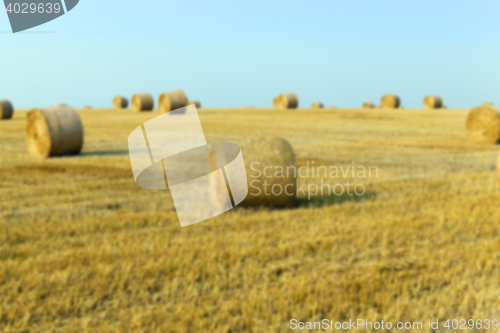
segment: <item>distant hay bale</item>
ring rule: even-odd
[[[132,110],[136,112],[148,111],[152,111],[154,108],[154,100],[152,95],[147,93],[142,93],[144,94],[137,94],[133,95],[131,102],[132,106]]]
[[[324,108],[324,104],[320,102],[313,102],[311,106],[311,108],[316,109],[322,109]]]
[[[192,100],[194,101],[190,101],[189,100],[188,105],[195,105],[197,109],[198,108],[201,108],[201,102],[198,100]]]
[[[448,109],[449,108],[445,105],[444,105],[440,108],[444,109]]]
[[[88,105],[86,105],[82,107],[84,108],[82,109],[90,110],[88,109],[93,109],[93,107]]]
[[[124,109],[128,108],[129,103],[128,98],[121,96],[115,96],[113,99],[113,107],[116,109]]]
[[[386,94],[388,95],[384,95],[381,99],[381,107],[384,108],[390,108],[395,109],[399,107],[401,103],[399,96],[391,94]]]
[[[4,120],[13,118],[12,117],[14,112],[14,109],[12,104],[9,100],[3,99],[5,100],[0,100],[0,119]]]
[[[296,174],[293,169],[297,170],[295,162],[295,155],[292,147],[289,142],[282,138],[272,137],[254,137],[237,143],[241,149],[247,174],[248,194],[246,198],[241,204],[241,206],[252,207],[259,206],[282,207],[293,207],[296,197]],[[216,160],[217,156],[213,154],[213,159]]]
[[[165,113],[184,107],[189,104],[185,93],[181,90],[177,90],[171,92],[161,93],[159,100],[159,109],[161,113]]]
[[[375,108],[375,104],[372,102],[364,102],[362,106],[362,108],[367,109]]]
[[[487,101],[483,103],[483,106],[493,106],[493,103]]]
[[[273,99],[273,104],[274,108],[283,109],[295,109],[298,107],[299,103],[298,96],[294,93],[285,93],[287,94],[282,94]]]
[[[500,106],[483,106],[485,105],[474,108],[470,111],[466,119],[466,132],[470,141],[478,143],[487,143],[492,144],[500,142]]]
[[[57,106],[55,107],[49,107],[41,109],[35,109],[30,111],[27,116],[26,139],[29,151],[33,155],[45,158],[53,156],[58,156],[72,154],[77,154],[81,151],[83,144],[83,128],[81,120],[78,114],[73,108],[66,106]]]
[[[423,101],[423,105],[425,109],[437,109],[442,108],[443,104],[442,98],[440,96],[436,95],[429,95],[425,97]]]

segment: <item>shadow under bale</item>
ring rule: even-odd
[[[355,194],[349,195],[345,193],[341,195],[335,195],[335,194],[319,196],[312,196],[309,200],[309,198],[305,196],[297,197],[296,199],[295,208],[317,208],[331,206],[336,205],[340,205],[347,202],[355,202],[372,201],[376,200],[377,196],[377,192],[367,192],[362,195],[357,195]]]

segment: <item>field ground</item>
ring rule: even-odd
[[[151,191],[138,188],[133,181],[127,147],[127,136],[136,126],[159,114],[109,110],[79,110],[85,129],[84,151],[78,156],[40,160],[29,156],[24,139],[26,112],[18,111],[12,120],[0,122],[0,332],[289,332],[289,320],[318,321],[326,318],[337,321],[361,318],[373,321],[421,321],[426,332],[428,319],[478,319],[500,319],[500,193],[496,171],[498,146],[470,144],[463,129],[467,110],[305,110],[246,109],[200,109],[200,117],[208,141],[234,141],[253,135],[284,136],[293,145],[299,167],[313,161],[319,166],[378,166],[379,177],[351,180],[366,186],[366,195],[313,198],[310,202],[302,196],[294,209],[236,209],[210,220],[181,229],[168,191]],[[318,178],[300,179],[303,184],[319,182]]]

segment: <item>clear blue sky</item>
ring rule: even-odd
[[[203,106],[270,106],[273,97],[282,92],[295,91],[299,96],[302,107],[316,100],[323,101],[327,106],[354,107],[368,100],[377,102],[384,93],[398,93],[405,107],[420,107],[425,94],[441,94],[449,107],[471,107],[486,101],[500,103],[500,26],[498,22],[500,0],[361,0],[299,1],[247,0],[216,1],[80,0],[79,5],[61,18],[22,33],[11,34],[6,12],[0,15],[1,60],[0,81],[0,98],[10,98],[18,109],[62,103],[78,106],[110,106],[112,97],[117,94],[129,96],[137,92],[150,92],[156,97],[161,92],[182,88],[191,99],[201,99]]]

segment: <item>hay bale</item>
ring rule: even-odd
[[[5,100],[0,100],[0,119],[4,120],[7,119],[11,119],[13,115],[14,111],[14,109],[12,104],[9,100],[3,99]]]
[[[201,108],[201,102],[198,100],[192,100],[194,101],[190,101],[189,100],[188,105],[195,105],[197,109],[198,108]]]
[[[470,141],[478,143],[488,143],[492,144],[500,142],[500,106],[485,106],[483,105],[472,109],[467,116],[466,121],[466,132]]]
[[[287,174],[287,167],[295,167],[295,155],[292,147],[284,138],[270,137],[255,137],[239,142],[247,175],[248,195],[240,205],[246,207],[264,206],[277,207],[293,207],[296,197],[296,176],[292,169]],[[277,174],[279,167],[283,168],[283,176]],[[213,151],[213,161],[219,158]],[[265,167],[271,167],[266,170],[266,175],[264,172]],[[285,194],[285,189],[290,195]],[[274,187],[274,195],[272,191]]]
[[[401,103],[399,96],[391,94],[386,94],[388,95],[384,95],[381,99],[381,107],[384,108],[390,108],[395,109],[399,107]]]
[[[375,104],[372,102],[364,102],[362,106],[362,108],[367,109],[371,109],[375,108]]]
[[[311,106],[311,108],[316,109],[322,109],[324,108],[324,104],[320,102],[313,102]]]
[[[142,93],[144,94],[137,94],[133,95],[131,102],[132,106],[132,110],[136,112],[148,111],[152,111],[154,108],[154,100],[152,95],[147,93]]]
[[[493,106],[494,104],[490,102],[487,101],[482,104],[484,106]]]
[[[127,98],[122,96],[115,96],[113,99],[113,107],[116,109],[124,109],[128,108],[129,102]]]
[[[159,98],[159,109],[161,113],[166,113],[186,106],[189,103],[185,94],[182,90],[175,90],[177,91],[162,93]]]
[[[498,157],[497,167],[497,171],[499,182],[500,184],[500,153]]]
[[[449,108],[445,105],[444,105],[440,108],[444,109],[448,109]]]
[[[298,96],[294,93],[285,93],[287,94],[282,94],[273,99],[273,104],[274,108],[283,109],[295,109],[298,107],[299,103]]]
[[[41,109],[35,109],[30,111],[27,116],[26,139],[29,150],[31,154],[44,158],[52,156],[58,156],[70,154],[77,154],[81,151],[83,144],[83,128],[81,120],[77,112],[73,108],[66,106],[57,106],[55,107],[49,107]]]
[[[84,105],[86,106],[83,106],[83,109],[89,110],[94,108],[93,107],[88,105]]]
[[[423,105],[425,109],[437,109],[442,108],[443,104],[442,98],[440,96],[436,95],[429,95],[425,97],[423,101]]]

